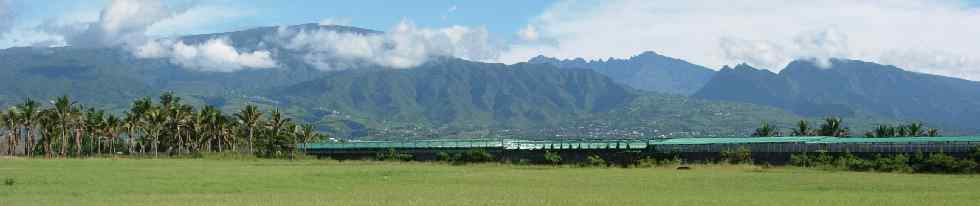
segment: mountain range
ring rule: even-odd
[[[975,132],[980,121],[980,82],[948,77],[912,72],[892,66],[854,60],[838,59],[831,59],[829,67],[823,68],[816,62],[808,60],[798,60],[790,63],[778,73],[754,68],[744,64],[731,68],[723,68],[698,92],[692,97],[714,100],[742,102],[779,107],[804,116],[836,116],[849,117],[867,115],[910,121],[922,121],[932,125],[941,125],[947,128]]]
[[[551,64],[562,68],[575,69],[590,69],[610,77],[616,81],[630,86],[637,89],[671,94],[690,95],[697,91],[712,78],[714,71],[705,67],[693,64],[686,61],[661,55],[654,52],[645,52],[627,59],[610,58],[606,60],[595,60],[587,61],[581,58],[563,60],[542,56],[538,56],[529,60],[528,63]]]
[[[176,37],[190,45],[224,37],[237,51],[271,50],[278,64],[276,68],[220,72],[189,69],[166,59],[139,58],[122,48],[8,48],[0,51],[0,106],[8,107],[29,98],[48,99],[62,95],[72,96],[82,104],[118,113],[126,109],[133,99],[173,91],[191,104],[217,106],[226,112],[235,112],[244,104],[254,104],[267,109],[279,108],[299,120],[316,124],[321,130],[337,136],[356,138],[526,137],[559,138],[627,138],[685,136],[723,136],[746,135],[764,121],[786,128],[801,119],[816,120],[825,116],[846,116],[854,129],[870,129],[876,123],[891,123],[907,120],[920,120],[944,128],[964,129],[966,124],[953,124],[959,120],[971,120],[965,114],[975,114],[969,103],[938,110],[947,101],[963,101],[976,103],[975,82],[909,72],[894,68],[886,69],[894,80],[865,80],[880,77],[878,73],[852,72],[825,73],[839,68],[814,70],[802,61],[778,74],[741,65],[717,71],[649,51],[630,58],[593,61],[556,59],[541,56],[524,63],[510,65],[470,61],[451,57],[439,57],[411,68],[391,68],[378,65],[362,65],[344,70],[321,70],[305,61],[307,50],[277,44],[275,40],[296,31],[320,30],[361,35],[377,35],[383,32],[351,27],[305,24],[285,27],[263,27],[233,32]],[[916,95],[955,89],[956,97],[904,96],[899,89],[916,90]],[[907,105],[884,107],[890,101],[912,98],[917,98]],[[907,88],[907,81],[924,81],[928,87]],[[812,73],[787,78],[796,71]],[[845,88],[848,81],[863,89]],[[852,61],[839,60],[842,69]],[[923,108],[912,108],[923,103],[933,106]],[[921,112],[932,110],[943,111],[927,115]],[[877,82],[865,85],[860,81]]]

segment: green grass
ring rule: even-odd
[[[680,171],[667,168],[635,169],[603,168],[556,168],[532,166],[490,165],[454,166],[424,163],[305,161],[294,162],[270,160],[241,161],[231,160],[48,160],[0,159],[0,179],[12,178],[16,181],[12,186],[0,185],[0,205],[301,205],[973,205],[980,200],[980,180],[977,176],[836,172],[791,168],[762,169],[746,166],[697,166],[691,171]]]

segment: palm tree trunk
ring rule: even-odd
[[[34,133],[32,128],[28,127],[27,130],[27,145],[25,148],[25,155],[31,156],[34,151],[35,147],[36,144],[35,141]]]
[[[115,142],[118,138],[118,134],[116,134],[118,131],[114,132],[111,133],[115,133],[113,134],[111,134],[111,138],[109,141],[109,152],[114,155],[115,153],[115,149],[114,144]]]
[[[127,144],[129,155],[131,155],[135,154],[135,135],[134,130],[132,126],[131,125],[128,129],[128,133]]]
[[[254,154],[254,138],[253,129],[250,125],[249,130],[249,148],[249,152],[250,154]]]
[[[182,155],[184,144],[183,138],[181,134],[181,129],[180,125],[177,125],[176,128],[177,146],[177,153]]]
[[[82,147],[82,135],[83,133],[80,128],[75,128],[75,140],[76,146],[75,144],[76,152],[76,157],[81,157]]]
[[[45,139],[46,139],[44,147],[45,147],[45,157],[47,158],[51,158],[53,155],[53,149],[51,145],[51,141],[50,137],[46,137]]]
[[[65,157],[67,153],[67,134],[67,125],[66,127],[63,123],[62,128],[62,134],[60,146],[60,151],[59,156],[61,157]]]

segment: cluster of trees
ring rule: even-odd
[[[935,136],[939,136],[939,132],[938,129],[932,128],[926,128],[920,123],[911,123],[913,124],[890,126],[892,125],[879,125],[874,131],[870,131],[865,134],[866,137],[904,137]]]
[[[80,157],[105,154],[151,155],[182,155],[221,152],[253,154],[265,157],[293,157],[297,144],[319,141],[326,137],[309,124],[297,124],[276,109],[265,115],[255,105],[247,105],[237,113],[228,116],[215,106],[206,106],[198,110],[193,106],[182,103],[180,98],[171,93],[161,94],[157,103],[148,97],[135,100],[130,109],[120,116],[78,104],[65,95],[52,101],[49,107],[30,99],[5,111],[0,114],[0,138],[5,146],[6,155],[18,155],[56,157]]]
[[[820,136],[843,137],[851,137],[850,128],[843,126],[843,119],[835,117],[826,118],[818,127],[812,127],[808,121],[802,120],[798,122],[788,135],[792,136]],[[880,125],[873,131],[866,132],[865,137],[875,138],[896,137],[917,137],[928,136],[932,137],[939,136],[939,130],[934,128],[926,128],[920,123],[910,123],[912,124],[894,126],[888,125]],[[782,136],[783,134],[778,127],[767,122],[763,122],[761,126],[751,135],[755,137],[765,137]]]
[[[795,166],[860,171],[895,172],[947,173],[975,173],[980,172],[980,168],[977,162],[980,161],[980,148],[976,148],[974,152],[962,158],[958,158],[944,153],[917,153],[913,155],[900,154],[892,155],[876,155],[873,157],[859,157],[850,153],[846,153],[834,155],[823,152],[815,154],[795,154],[791,156],[791,164]]]

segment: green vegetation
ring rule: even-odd
[[[752,153],[748,148],[744,147],[739,147],[734,149],[730,148],[725,149],[720,152],[720,155],[722,162],[726,162],[732,164],[752,164],[753,162],[751,157]]]
[[[440,152],[437,156],[437,160],[448,162],[454,164],[462,164],[479,163],[483,163],[492,162],[496,160],[494,156],[486,150],[482,149],[472,149],[462,152],[456,152],[452,153],[444,152]]]
[[[824,152],[816,154],[795,154],[791,156],[791,164],[796,166],[858,171],[897,172],[944,173],[954,173],[967,174],[980,172],[976,160],[977,152],[974,152],[974,157],[962,158],[958,158],[942,153],[933,153],[925,154],[921,153],[911,156],[902,154],[892,155],[876,155],[872,158],[864,158],[858,157],[850,153],[846,153],[839,155],[831,155]],[[980,151],[979,147],[976,151]]]
[[[185,104],[201,108],[208,106],[227,114],[239,112],[247,105],[253,105],[264,111],[278,110],[293,120],[312,124],[315,130],[341,138],[376,139],[409,138],[539,137],[612,138],[690,137],[695,136],[739,136],[751,134],[756,122],[767,121],[784,129],[803,117],[773,107],[718,101],[709,101],[678,95],[639,92],[617,83],[600,73],[616,77],[632,77],[631,72],[613,75],[618,69],[590,71],[583,69],[563,69],[541,64],[502,65],[473,62],[456,59],[439,59],[415,68],[394,70],[372,67],[340,72],[328,72],[312,69],[300,59],[279,58],[284,68],[233,72],[205,72],[182,68],[165,60],[132,58],[127,51],[105,48],[65,48],[29,48],[0,50],[0,96],[0,109],[18,105],[28,98],[46,101],[66,94],[79,104],[121,117],[129,110],[132,100],[147,96],[157,97],[165,91],[174,91]],[[706,73],[692,76],[671,72],[665,76],[651,68],[687,64],[676,60],[668,60],[666,65],[641,63],[643,76],[678,77],[668,81],[635,80],[646,88],[675,88],[684,93],[695,92],[700,82],[707,81]],[[225,34],[240,47],[255,49],[253,43],[277,29],[269,28]],[[853,128],[874,128],[873,124],[862,125],[861,122],[880,123],[896,123],[888,120],[848,116]],[[663,57],[647,54],[655,60]]]
[[[934,137],[939,136],[939,130],[935,128],[926,128],[920,123],[913,123],[911,124],[894,126],[886,125],[879,125],[875,130],[867,132],[864,137],[878,138],[897,137],[916,137],[927,136]]]
[[[413,160],[414,156],[410,154],[406,153],[397,152],[397,151],[393,149],[390,149],[386,152],[377,154],[377,160],[386,161],[409,161]]]
[[[271,111],[267,118],[256,106],[248,105],[233,116],[227,116],[214,107],[207,106],[198,111],[193,106],[181,103],[181,98],[169,93],[163,93],[156,104],[148,97],[134,101],[131,108],[121,118],[108,113],[78,104],[65,95],[51,102],[51,107],[45,108],[35,101],[28,99],[22,104],[13,107],[0,115],[0,139],[4,139],[5,155],[15,155],[56,157],[77,157],[121,154],[159,157],[161,153],[174,156],[197,155],[204,153],[221,153],[225,152],[251,154],[268,158],[295,158],[298,149],[293,145],[323,140],[324,136],[317,133],[312,125],[302,125],[295,123],[277,109]]]
[[[111,160],[105,159],[53,160],[4,159],[0,165],[0,176],[16,179],[16,185],[0,187],[0,199],[3,205],[312,205],[645,205],[653,204],[662,205],[972,205],[979,198],[980,180],[974,176],[952,175],[856,173],[792,168],[764,168],[741,165],[687,165],[694,169],[682,171],[661,167],[644,169],[592,168],[483,164],[462,166],[428,163],[257,160],[253,161],[203,160]]]
[[[754,137],[764,137],[781,136],[781,134],[779,131],[778,127],[772,125],[767,122],[763,122],[761,127],[757,129],[756,130],[752,135]]]
[[[829,64],[824,65],[812,60],[797,60],[789,63],[777,73],[742,64],[732,68],[723,68],[692,97],[715,100],[749,103],[778,107],[794,113],[809,117],[842,116],[854,123],[855,117],[868,116],[890,119],[923,121],[952,133],[965,134],[979,133],[976,122],[980,122],[980,110],[976,109],[980,100],[980,83],[969,80],[912,72],[894,66],[856,60],[840,59],[832,59]],[[871,128],[861,128],[862,131]]]
[[[548,164],[557,165],[561,164],[562,160],[562,158],[558,152],[550,151],[546,151],[543,157],[543,158]]]
[[[910,124],[894,126],[884,125],[879,125],[871,131],[866,132],[864,137],[873,138],[904,137],[936,137],[940,136],[939,129],[933,128],[925,128],[922,123],[912,123]],[[811,129],[807,120],[801,120],[797,123],[795,128],[789,133],[792,136],[819,136],[842,137],[851,137],[850,128],[843,125],[843,120],[838,117],[827,117],[817,130]],[[752,135],[754,137],[769,137],[782,136],[779,128],[765,121],[759,126]]]

